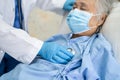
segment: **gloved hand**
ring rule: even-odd
[[[68,52],[66,48],[57,44],[53,42],[44,42],[44,43],[41,49],[38,54],[39,55],[43,58],[49,61],[56,63],[65,64],[71,60],[73,56],[73,54],[69,52]]]
[[[65,11],[68,11],[72,10],[74,4],[76,0],[66,0],[66,1],[63,8]]]

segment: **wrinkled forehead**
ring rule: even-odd
[[[96,1],[97,0],[76,0],[76,2],[81,2],[88,5],[95,5]]]
[[[92,13],[96,13],[97,8],[96,7],[96,0],[76,0],[76,3],[75,4],[80,7],[86,8],[87,11]]]

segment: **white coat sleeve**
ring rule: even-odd
[[[32,61],[35,57],[39,51],[43,44],[43,42],[30,36],[24,31],[20,29],[16,29],[11,26],[7,24],[1,19],[0,20],[0,48],[4,51],[8,53],[9,55],[13,57],[17,60],[21,62],[26,63],[28,64],[32,62]]]
[[[61,15],[64,15],[65,11],[63,9],[64,3],[67,1],[65,0],[37,0],[36,2],[36,6],[43,10],[46,10],[54,12]]]

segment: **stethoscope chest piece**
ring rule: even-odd
[[[75,50],[71,48],[67,48],[67,51],[71,52],[74,56],[75,53]]]

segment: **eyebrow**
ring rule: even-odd
[[[86,2],[84,1],[77,1],[76,4],[79,5],[83,8],[88,8],[88,6]]]
[[[81,6],[87,6],[84,2],[80,2]]]
[[[88,3],[84,1],[78,1],[77,4],[80,5],[81,9],[89,10],[87,3],[88,5]]]

